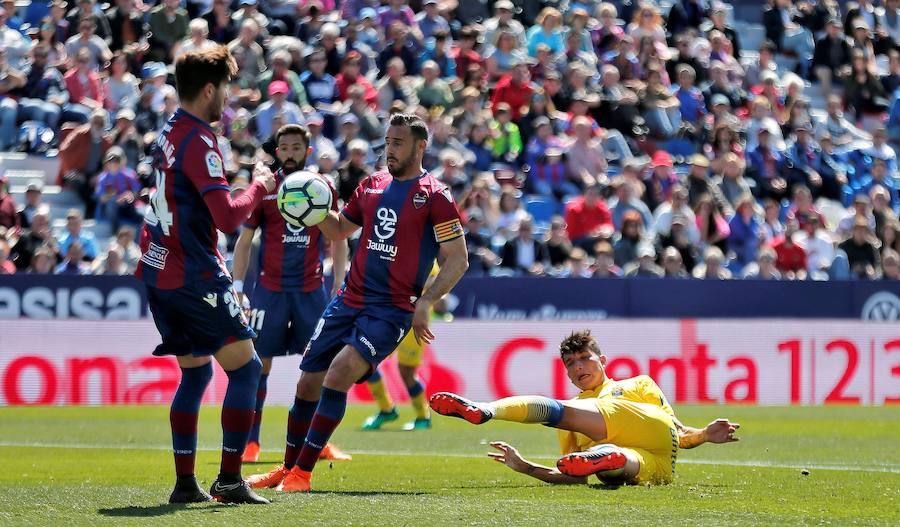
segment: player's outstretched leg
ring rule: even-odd
[[[539,423],[555,426],[562,420],[564,406],[560,401],[542,396],[517,396],[505,398],[489,403],[477,403],[455,394],[447,392],[440,392],[433,395],[430,400],[431,408],[437,413],[448,416],[460,417],[474,424],[482,424],[491,419],[496,419],[524,423]]]
[[[386,423],[394,421],[399,418],[399,414],[395,405],[388,391],[380,372],[376,369],[372,375],[368,380],[368,387],[379,407],[379,412],[367,418],[362,425],[363,430],[379,430]]]
[[[219,476],[211,487],[210,493],[214,500],[224,503],[266,504],[268,500],[255,494],[241,476],[241,458],[252,426],[256,392],[262,367],[261,361],[253,351],[251,359],[239,367],[226,371],[228,378],[228,384],[223,403],[221,418],[223,433],[222,457]]]
[[[260,376],[256,392],[256,402],[252,428],[242,458],[242,462],[255,462],[259,460],[260,448],[260,444],[259,440],[263,410],[267,394],[267,382],[272,359],[270,358],[262,358],[263,368]]]
[[[199,410],[204,392],[214,372],[210,361],[202,365],[193,367],[181,367],[181,381],[173,399],[170,410],[170,420],[177,480],[169,499],[169,503],[193,503],[210,501],[212,497],[200,487],[195,478],[195,460],[197,444],[197,427]],[[190,357],[180,362],[191,362]]]
[[[572,453],[564,456],[557,461],[557,468],[563,473],[571,476],[580,477],[596,474],[604,479],[619,478],[624,474],[628,460],[626,453],[621,449],[611,444],[602,444],[591,448],[587,451]]]
[[[425,399],[425,387],[421,380],[415,374],[414,368],[409,375],[412,382],[408,383],[406,387],[416,416],[415,420],[404,425],[403,429],[407,431],[431,429],[431,420],[429,408]],[[404,381],[406,381],[407,375],[404,375]]]

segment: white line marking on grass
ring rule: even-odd
[[[822,463],[798,464],[789,464],[756,460],[743,460],[688,458],[678,459],[679,464],[736,466],[762,468],[825,470],[847,472],[893,473],[900,474],[900,466],[884,466],[868,465],[856,466]],[[119,444],[97,444],[75,443],[40,442],[35,443],[0,441],[0,447],[55,448],[82,449],[140,450],[171,451],[170,447],[161,445]],[[353,455],[410,456],[479,459],[486,459],[486,455],[459,453],[417,452],[401,451],[370,450],[347,450]],[[198,451],[214,452],[221,449],[209,447],[199,447]],[[270,449],[262,449],[261,453],[282,453],[282,450]],[[545,454],[533,456],[539,458],[554,458],[557,454]]]

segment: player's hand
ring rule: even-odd
[[[238,304],[241,308],[245,316],[249,318],[251,313],[251,305],[246,295],[242,292],[237,292],[237,298]]]
[[[705,433],[707,441],[711,443],[721,443],[734,442],[740,440],[733,435],[740,426],[738,423],[732,423],[727,419],[717,419],[706,426]]]
[[[412,323],[412,327],[417,344],[422,345],[431,343],[435,338],[429,327],[431,305],[426,301],[421,300],[417,301]]]
[[[253,170],[253,179],[262,182],[268,192],[274,191],[276,186],[274,175],[270,169],[261,161],[257,161]]]
[[[516,472],[527,472],[530,466],[526,460],[521,456],[516,448],[502,441],[493,441],[489,444],[499,452],[488,452],[488,457],[504,464]]]

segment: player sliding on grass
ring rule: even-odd
[[[574,332],[560,343],[560,353],[571,382],[583,391],[574,399],[562,401],[540,396],[515,396],[488,403],[476,403],[452,393],[436,393],[430,399],[431,408],[439,414],[462,418],[474,424],[482,424],[492,419],[528,423],[538,423],[558,429],[563,456],[557,462],[556,469],[525,460],[514,447],[503,442],[492,442],[491,446],[499,451],[487,455],[517,471],[545,482],[567,484],[586,483],[588,475],[596,474],[601,480],[612,483],[664,484],[673,481],[678,448],[695,448],[704,443],[725,443],[739,440],[733,435],[740,426],[725,419],[717,419],[702,429],[687,427],[676,418],[662,391],[649,376],[639,376],[619,381],[607,377],[604,370],[607,360],[590,331]]]
[[[358,247],[344,288],[322,314],[300,366],[301,372],[295,402],[289,412],[284,464],[267,473],[247,478],[254,488],[273,487],[282,491],[309,491],[312,472],[321,451],[343,418],[347,402],[347,393],[354,383],[363,382],[394,350],[411,328],[419,341],[427,343],[433,340],[429,320],[432,304],[449,292],[466,270],[468,258],[458,211],[447,186],[422,168],[422,159],[427,146],[428,132],[425,123],[415,115],[393,114],[386,135],[387,171],[380,171],[362,180],[340,215],[332,212],[318,226],[328,238],[341,240],[362,229]],[[430,288],[423,293],[423,287],[436,258],[442,267]]]

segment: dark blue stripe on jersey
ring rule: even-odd
[[[226,185],[218,184],[214,184],[216,185],[211,185],[204,188],[202,190],[200,193],[201,197],[207,193],[214,190],[221,190],[230,191],[230,188]]]
[[[383,243],[397,247],[397,238],[405,207],[408,203],[410,185],[416,184],[417,179],[402,181],[393,179],[381,196],[373,212],[373,217],[369,226],[368,239],[376,243]],[[363,280],[363,295],[366,304],[392,303],[392,292],[390,288],[390,261],[381,258],[384,253],[368,249]],[[377,213],[380,208],[387,208],[396,213],[397,221],[394,226],[395,230],[394,235],[383,241],[375,235],[375,229],[379,224]],[[396,258],[418,258],[418,255],[406,255],[397,253]]]
[[[439,250],[439,244],[435,241],[434,224],[430,221],[425,221],[420,246],[419,264],[417,269],[415,283],[415,289],[417,296],[421,296],[426,281],[432,269]]]
[[[193,183],[182,170],[183,159],[191,140],[199,133],[199,128],[194,128],[184,138],[176,151],[176,159],[173,166],[175,195],[178,223],[178,235],[181,242],[185,258],[184,265],[184,282],[215,278],[215,276],[202,276],[203,271],[208,272],[212,269],[219,269],[219,264],[215,254],[215,246],[213,221],[208,208]],[[202,248],[205,254],[203,257],[191,251],[183,249],[191,245]],[[184,111],[185,118],[197,119]]]
[[[360,226],[364,225],[363,224],[363,220],[359,218],[354,218],[349,215],[346,211],[346,206],[341,212],[342,215],[354,224]]]

